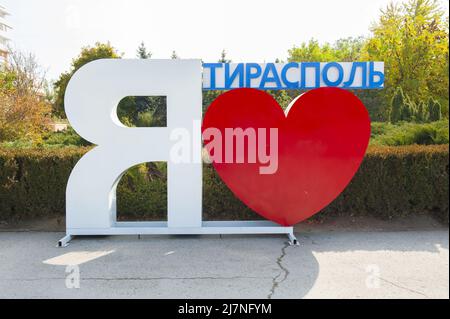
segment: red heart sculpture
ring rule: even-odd
[[[367,111],[362,102],[350,92],[342,89],[328,87],[311,90],[300,96],[293,104],[286,116],[274,98],[260,90],[246,88],[231,90],[219,96],[209,107],[204,117],[202,128],[204,142],[218,174],[235,195],[249,207],[264,217],[282,225],[292,225],[308,218],[328,205],[344,190],[360,166],[367,148],[370,136],[370,119]],[[251,131],[256,132],[256,137],[251,135]],[[241,137],[240,141],[231,132]],[[257,147],[255,160],[255,153],[252,148]]]

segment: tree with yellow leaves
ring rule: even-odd
[[[441,104],[448,106],[449,35],[448,30],[448,17],[435,0],[409,0],[401,4],[392,3],[382,10],[380,18],[371,28],[373,35],[367,40],[362,58],[364,60],[385,61],[385,95],[389,101],[394,95],[396,90],[399,86],[415,103],[426,101],[430,98],[438,99]]]
[[[36,142],[40,141],[43,133],[49,129],[51,106],[45,95],[45,79],[33,55],[26,55],[20,52],[14,51],[10,54],[8,63],[0,67],[0,142],[9,141],[20,139]]]

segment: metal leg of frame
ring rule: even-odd
[[[73,236],[71,235],[67,235],[65,236],[59,240],[57,246],[60,247],[67,247],[70,241],[72,240]]]
[[[298,241],[293,232],[293,231],[289,233],[288,232],[289,244],[291,246],[298,246],[300,245]]]

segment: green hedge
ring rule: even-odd
[[[65,210],[65,189],[68,178],[72,169],[81,156],[89,149],[87,148],[75,148],[43,149],[17,149],[11,148],[0,150],[0,220],[15,220],[43,216],[45,217],[63,215]]]
[[[448,145],[419,146],[414,145],[398,147],[370,147],[361,168],[345,191],[330,205],[315,217],[319,219],[334,215],[368,215],[383,218],[401,217],[411,214],[429,214],[447,223],[449,214],[449,180]],[[84,147],[74,148],[69,147],[54,149],[0,149],[0,220],[18,220],[39,217],[64,216],[65,187],[71,170],[77,161],[89,148]],[[117,197],[118,205],[118,214],[120,219],[148,220],[165,218],[167,206],[165,166],[159,163],[155,168],[162,174],[152,175],[146,166],[141,165],[128,171],[119,184]],[[204,218],[210,220],[239,219],[253,219],[259,217],[238,200],[220,180],[211,165],[205,164],[203,170],[203,196]]]

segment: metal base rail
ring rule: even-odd
[[[202,227],[168,227],[167,222],[116,222],[114,226],[109,228],[99,228],[67,229],[66,235],[58,241],[58,247],[66,247],[73,238],[75,236],[104,235],[198,235],[227,234],[287,234],[290,246],[299,244],[294,234],[292,226],[284,227],[269,221],[207,221],[202,223]]]

